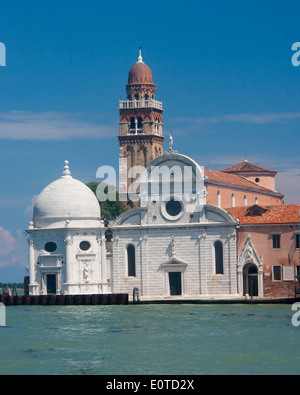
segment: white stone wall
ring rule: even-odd
[[[69,230],[62,229],[54,230],[39,230],[32,229],[28,232],[30,236],[29,241],[30,288],[30,293],[33,295],[47,294],[47,275],[52,274],[56,274],[56,294],[96,294],[109,292],[109,287],[107,283],[106,256],[106,251],[104,235],[104,231],[99,229]],[[45,251],[45,244],[49,242],[55,242],[58,248],[52,253]],[[86,251],[80,250],[80,242],[85,241],[90,242],[90,248]]]
[[[163,264],[170,260],[172,255],[171,242],[173,235],[175,242],[175,257],[178,263],[174,263],[174,271],[183,271],[183,280],[182,285],[183,297],[190,298],[213,297],[232,297],[237,295],[236,250],[236,244],[234,234],[235,230],[234,226],[212,227],[164,227],[157,228],[145,228],[137,227],[133,229],[121,228],[114,230],[113,253],[113,292],[126,292],[131,297],[134,286],[139,288],[141,299],[152,299],[169,297],[168,278],[168,272],[172,266],[165,268]],[[222,241],[224,248],[224,275],[215,275],[214,244],[216,240]],[[133,244],[136,249],[136,277],[128,277],[127,266],[127,255],[126,248],[128,244]]]

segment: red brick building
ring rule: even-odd
[[[245,207],[231,208],[228,212],[236,218],[240,224],[237,233],[238,276],[239,290],[242,294],[246,295],[287,298],[295,296],[295,288],[299,287],[296,276],[300,275],[300,205],[274,205],[270,206],[254,205],[249,207]]]

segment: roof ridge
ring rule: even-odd
[[[237,172],[245,172],[258,171],[262,172],[275,173],[277,174],[277,171],[275,170],[268,169],[259,165],[252,163],[248,161],[245,161],[232,166],[231,166],[221,170],[221,171],[226,173]]]

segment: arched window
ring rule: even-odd
[[[134,151],[132,147],[130,146],[128,146],[127,149],[127,163],[128,169],[129,171],[132,167],[133,169],[134,163]]]
[[[137,122],[138,122],[137,126],[138,130],[138,133],[142,133],[143,125],[142,118],[140,117],[138,117]]]
[[[244,206],[247,206],[248,204],[247,197],[248,196],[244,195]]]
[[[223,255],[223,245],[221,241],[217,241],[214,243],[215,257],[215,273],[218,274],[224,274]]]
[[[135,96],[135,100],[139,101],[137,100],[139,100],[139,95],[137,93]]]
[[[155,134],[158,134],[158,121],[156,118],[155,125]]]
[[[217,193],[217,205],[220,209],[221,207],[221,194],[219,190]]]
[[[131,244],[127,246],[127,255],[128,273],[128,277],[134,277],[136,276],[136,272],[135,253],[135,249],[134,245]]]
[[[255,204],[258,204],[258,197],[255,197]]]
[[[130,119],[130,131],[133,135],[135,132],[135,119],[136,118],[132,117]]]
[[[142,166],[146,167],[147,165],[147,151],[145,147],[141,147],[140,152],[140,162],[141,166]]]
[[[235,197],[234,193],[232,193],[231,198],[231,207],[234,208],[235,206]]]

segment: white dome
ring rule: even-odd
[[[71,177],[67,161],[62,177],[48,185],[39,195],[35,204],[33,212],[33,216],[34,226],[38,228],[52,227],[63,227],[67,226],[74,227],[100,227],[100,208],[98,200],[90,188],[83,183]]]

